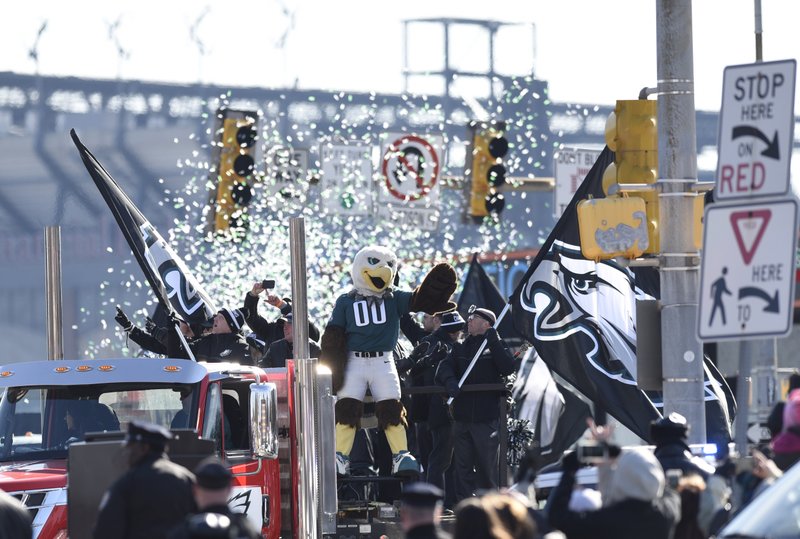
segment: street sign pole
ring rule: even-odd
[[[689,437],[690,443],[706,443],[706,430],[704,394],[703,349],[696,333],[699,255],[695,246],[692,227],[686,224],[694,222],[693,207],[696,194],[691,187],[697,180],[696,137],[692,45],[692,0],[657,0],[658,107],[660,238],[661,252],[660,259],[661,308],[664,413],[678,412],[685,417],[691,426]]]

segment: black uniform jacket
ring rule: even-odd
[[[505,377],[516,371],[516,363],[507,346],[501,338],[493,342],[489,342],[479,357],[464,384],[488,384],[503,383]],[[489,422],[498,419],[500,414],[499,399],[506,397],[496,392],[467,392],[461,391],[453,402],[453,417],[456,422]],[[456,343],[448,356],[440,363],[436,376],[436,382],[447,387],[460,380],[484,340],[484,336],[474,336],[470,335],[461,343]]]
[[[194,478],[193,474],[183,467],[170,461],[165,454],[153,454],[145,457],[112,484],[102,500],[94,535],[95,539],[119,538],[140,539],[156,539],[165,538],[170,530],[196,509],[192,489]]]

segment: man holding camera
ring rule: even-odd
[[[502,340],[494,327],[496,316],[491,310],[472,306],[467,321],[468,335],[462,343],[454,343],[451,351],[439,365],[436,375],[436,382],[445,387],[449,396],[454,398],[452,409],[453,424],[456,495],[458,501],[473,495],[473,490],[469,480],[473,469],[477,470],[477,488],[494,489],[498,486],[498,461],[499,439],[498,433],[500,410],[499,399],[506,396],[495,392],[461,392],[459,381],[486,340],[486,344],[463,385],[478,384],[497,384],[505,382],[505,378],[516,371],[516,363],[506,343]]]
[[[275,342],[284,338],[284,332],[283,327],[286,320],[286,316],[292,312],[290,298],[281,298],[274,293],[275,281],[270,278],[254,283],[251,290],[245,295],[244,304],[242,309],[247,325],[251,328],[258,338],[264,341],[266,350]],[[271,323],[258,313],[258,305],[260,294],[267,290],[266,302],[280,311],[281,317]],[[320,337],[319,329],[309,321],[308,335],[311,341],[318,342]]]

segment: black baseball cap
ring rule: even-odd
[[[194,472],[196,479],[197,485],[208,490],[222,490],[230,487],[233,476],[229,469],[216,457],[210,457],[205,459],[195,468]]]
[[[424,482],[416,482],[406,485],[401,494],[401,499],[404,504],[417,507],[433,507],[443,499],[444,495],[443,491],[435,485]]]

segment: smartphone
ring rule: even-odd
[[[579,462],[584,463],[597,463],[602,462],[608,458],[608,449],[606,445],[590,444],[586,445],[578,445],[576,451]]]
[[[262,280],[261,284],[264,289],[274,289],[275,287],[275,280],[271,279],[266,279]]]
[[[744,472],[752,472],[754,463],[754,458],[751,456],[745,456],[739,458],[736,463],[736,473],[737,475]]]

